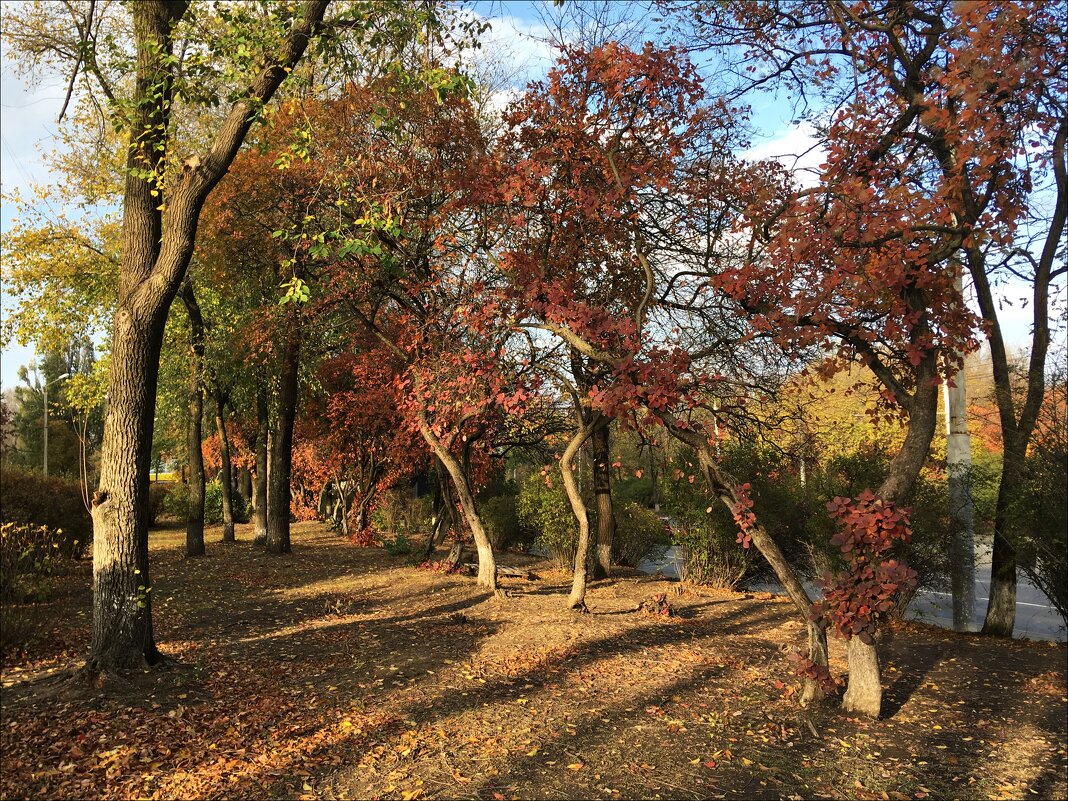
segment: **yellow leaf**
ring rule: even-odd
[[[535,747],[526,754],[526,756],[531,757],[532,757],[536,756],[539,752],[539,748]]]
[[[742,759],[743,765],[748,766],[752,765],[754,763],[750,759],[743,757]]]
[[[584,767],[584,763],[575,762],[577,763],[572,763],[566,766],[568,769],[577,771]]]
[[[405,801],[412,801],[421,797],[423,793],[423,789],[417,789],[410,791],[402,791],[402,799]]]

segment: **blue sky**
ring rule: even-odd
[[[0,183],[5,194],[17,189],[24,194],[32,183],[53,180],[42,155],[55,146],[56,120],[62,101],[64,86],[55,79],[32,87],[15,75],[8,60],[4,57],[0,71]],[[551,63],[552,53],[546,41],[550,34],[544,22],[560,12],[548,4],[492,1],[474,3],[475,12],[493,19],[493,27],[483,46],[483,51],[494,56],[510,52],[510,62],[515,68],[511,79],[516,88],[545,73]],[[757,131],[749,155],[756,158],[783,158],[784,163],[794,165],[793,155],[809,150],[811,143],[806,127],[791,124],[792,111],[788,102],[765,95],[754,109],[753,123]],[[3,349],[0,364],[0,385],[5,389],[16,385],[18,366],[29,363],[34,354],[32,347],[14,344]],[[1010,342],[1023,343],[1028,336],[1031,309],[1015,304],[1002,310],[1003,323]],[[7,230],[15,209],[4,202],[0,215],[0,229]],[[797,166],[815,166],[822,158],[817,151],[808,154]],[[1009,285],[1004,292],[1014,300],[1025,292],[1026,287]],[[9,299],[4,295],[0,300],[5,317]]]

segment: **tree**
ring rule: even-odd
[[[834,3],[791,11],[775,5],[709,7],[696,16],[701,41],[748,48],[762,60],[740,83],[740,93],[767,84],[791,82],[805,103],[819,103],[815,113],[827,157],[816,187],[770,192],[751,216],[755,239],[768,246],[751,251],[775,270],[760,270],[757,259],[746,258],[719,283],[757,322],[758,330],[773,331],[792,348],[831,339],[842,362],[859,357],[874,371],[887,402],[907,415],[906,437],[877,496],[892,505],[905,500],[926,457],[934,429],[938,376],[952,370],[961,352],[969,350],[975,322],[952,283],[951,258],[981,242],[1008,242],[1020,216],[1020,174],[1010,166],[1020,137],[1010,132],[1026,117],[1014,112],[1025,63],[1037,63],[1038,86],[1058,59],[1057,50],[1031,50],[1026,60],[1015,56],[1041,39],[1036,30],[1048,30],[1048,15],[1036,14],[1037,29],[1029,29],[1027,12],[1012,4],[958,4],[935,2],[908,6]],[[863,680],[870,693],[847,693],[847,706],[867,714],[879,714],[878,681]],[[877,671],[877,662],[854,637],[849,648]]]
[[[113,322],[109,405],[103,443],[100,485],[94,496],[94,619],[90,671],[153,664],[161,658],[153,640],[147,540],[148,472],[160,348],[167,312],[188,267],[203,202],[227,170],[253,123],[322,28],[327,1],[305,1],[296,9],[279,6],[253,38],[250,30],[237,24],[224,28],[226,35],[248,43],[227,75],[231,97],[214,97],[230,104],[204,152],[180,156],[184,143],[171,138],[175,119],[172,101],[191,99],[206,87],[201,67],[191,81],[175,48],[196,12],[186,2],[144,2],[129,7],[129,17],[115,21],[107,37],[101,36],[100,20],[93,22],[95,3],[76,10],[75,31],[61,9],[34,6],[5,15],[5,35],[15,51],[35,62],[59,63],[75,52],[72,76],[84,76],[106,99],[106,114],[127,136],[118,299]],[[203,48],[195,47],[183,54],[212,70]],[[116,78],[127,71],[135,75],[129,95],[125,95]],[[124,50],[109,53],[106,42]]]

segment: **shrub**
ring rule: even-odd
[[[169,515],[182,522],[188,520],[190,497],[190,487],[188,483],[176,483],[170,487],[162,502],[162,508]],[[216,479],[205,483],[204,514],[204,522],[208,525],[222,523],[222,486],[220,480]],[[235,523],[249,522],[249,510],[244,498],[238,493],[232,490],[231,497]]]
[[[63,533],[47,526],[24,523],[4,522],[0,527],[0,644],[0,652],[23,648],[33,639],[45,618],[38,608],[38,604],[47,600],[51,589],[51,578],[68,542]]]
[[[399,556],[411,553],[411,545],[404,534],[399,534],[394,537],[383,542],[383,546],[390,556]]]
[[[162,484],[157,482],[150,485],[149,496],[149,526],[156,526],[160,517],[164,512],[168,495],[172,492],[173,486],[170,484]]]
[[[82,558],[92,541],[92,519],[85,507],[80,484],[75,481],[12,470],[5,467],[0,478],[0,519],[6,522],[21,523],[47,527],[53,531],[60,532],[60,550],[65,557]]]
[[[479,502],[479,513],[488,538],[495,549],[506,549],[524,540],[517,511],[517,499],[515,495],[505,494],[487,498]]]
[[[170,517],[172,517],[181,522],[187,521],[188,517],[190,494],[190,486],[186,483],[183,482],[179,483],[175,483],[163,499],[163,511]]]
[[[635,566],[657,545],[671,543],[663,523],[654,511],[638,503],[631,501],[614,504],[616,528],[612,545],[613,561],[620,565]]]
[[[533,473],[522,482],[517,503],[517,512],[520,524],[528,529],[533,535],[534,544],[548,550],[555,564],[562,569],[570,569],[574,563],[578,530],[578,525],[569,502],[559,480],[554,482],[546,473]]]
[[[222,504],[223,485],[218,478],[205,483],[205,501],[204,516],[206,524],[221,524],[223,519]],[[231,487],[231,499],[234,521],[240,523],[249,522],[249,510],[243,497]]]

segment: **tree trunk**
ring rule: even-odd
[[[130,5],[133,44],[136,55],[132,100],[125,114],[128,134],[123,202],[122,253],[112,331],[107,414],[101,451],[100,483],[93,500],[94,552],[92,645],[86,668],[89,673],[155,663],[161,659],[152,636],[151,593],[148,564],[148,500],[152,439],[160,353],[167,314],[192,255],[200,213],[205,200],[232,163],[260,107],[267,102],[302,57],[325,12],[327,1],[305,2],[301,14],[266,65],[250,82],[247,98],[236,100],[203,155],[188,158],[163,187],[159,177],[169,154],[168,140],[174,70],[172,30],[190,4],[182,2],[142,2]],[[166,229],[161,214],[167,208]]]
[[[448,473],[457,496],[466,521],[474,539],[479,559],[479,569],[476,583],[498,593],[496,567],[493,550],[480,519],[467,476],[456,458],[443,444],[431,429],[424,415],[419,412],[419,428],[424,438]]]
[[[1005,439],[1002,470],[995,510],[993,544],[991,558],[991,574],[988,605],[982,629],[983,634],[994,636],[1011,637],[1015,626],[1017,571],[1017,551],[1011,536],[1009,515],[1012,504],[1019,498],[1023,483],[1025,458],[1017,439]],[[1027,440],[1023,440],[1025,449]]]
[[[892,461],[886,478],[876,494],[886,503],[901,504],[907,499],[928,455],[937,420],[938,383],[935,357],[932,353],[917,368],[917,385],[907,405],[909,416],[905,440]],[[877,718],[880,713],[882,692],[880,669],[876,643],[864,644],[856,637],[850,637],[848,652],[848,683],[845,698],[845,709]]]
[[[232,501],[233,482],[228,433],[225,426],[224,407],[224,400],[221,392],[216,385],[214,390],[215,408],[215,421],[220,440],[222,499],[223,529],[222,542],[227,543],[235,543],[234,521]]]
[[[882,693],[878,652],[876,646],[866,644],[855,636],[849,639],[848,648],[849,680],[847,689],[843,698],[843,707],[845,711],[859,714],[878,719],[881,709]]]
[[[271,433],[271,459],[269,469],[267,537],[266,544],[268,552],[275,554],[289,553],[291,549],[290,534],[291,480],[293,432],[298,394],[300,334],[297,320],[291,318],[288,323],[279,378],[277,422]]]
[[[565,451],[560,462],[560,469],[565,489],[579,528],[579,532],[575,557],[572,588],[568,600],[568,608],[584,612],[588,611],[585,602],[590,541],[588,513],[574,474],[573,461],[580,451],[582,445],[590,435],[591,429],[583,426],[574,436]]]
[[[257,392],[256,464],[253,485],[253,498],[254,514],[253,518],[254,546],[266,546],[268,510],[267,505],[268,483],[269,410],[266,386],[261,384]]]
[[[801,616],[808,630],[809,640],[809,660],[824,668],[828,668],[828,652],[825,622],[812,620],[812,602],[799,578],[775,542],[761,525],[757,524],[748,529],[752,543],[766,560]],[[681,423],[668,414],[662,413],[662,417],[670,434],[695,450],[708,485],[713,494],[732,511],[738,500],[735,481],[720,470],[713,449],[707,438],[697,431]],[[826,694],[818,682],[806,677],[802,681],[801,703],[805,704],[824,699]]]
[[[181,287],[180,293],[189,318],[191,347],[190,376],[190,389],[187,430],[187,461],[189,465],[189,486],[190,490],[186,537],[186,557],[205,555],[204,528],[205,481],[202,449],[204,331],[203,319],[190,281],[186,278]]]
[[[611,491],[610,424],[606,419],[603,424],[596,427],[591,436],[593,484],[598,514],[598,524],[595,553],[592,565],[592,579],[602,579],[610,576],[612,557],[612,547],[616,526]]]

